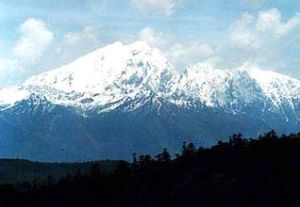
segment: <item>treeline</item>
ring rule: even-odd
[[[157,207],[161,206],[172,207],[192,207],[196,206],[205,207],[220,206],[241,207],[268,206],[272,207],[281,206],[287,207],[300,206],[300,134],[294,134],[278,137],[274,131],[255,139],[245,139],[240,135],[233,135],[228,142],[221,142],[210,148],[197,148],[192,144],[183,143],[182,151],[173,157],[166,150],[154,157],[147,155],[136,157],[134,154],[132,163],[120,161],[114,172],[104,173],[99,164],[92,165],[89,174],[82,174],[80,171],[57,180],[50,174],[44,183],[23,183],[16,185],[0,185],[0,206],[93,206],[116,207]]]
[[[74,175],[79,168],[82,174],[87,174],[91,167],[95,164],[101,164],[101,169],[103,173],[107,173],[112,172],[115,168],[118,161],[112,161],[108,160],[98,161],[80,162],[60,163],[52,163],[38,162],[20,159],[0,159],[0,184],[11,183],[15,184],[16,183],[21,183],[25,181],[32,183],[38,183],[44,180],[48,175],[52,175],[57,181],[61,177],[69,174]]]

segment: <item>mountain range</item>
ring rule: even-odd
[[[184,141],[191,142],[201,146],[209,146],[235,133],[241,133],[247,137],[255,137],[272,129],[280,133],[299,132],[300,104],[300,80],[276,72],[263,70],[253,66],[244,66],[231,70],[221,70],[204,63],[194,65],[187,68],[185,72],[180,73],[158,49],[149,47],[145,42],[138,42],[128,45],[117,42],[97,50],[59,68],[32,77],[20,84],[0,89],[0,158],[22,158],[43,161],[79,161],[101,159],[130,159],[133,153],[148,153],[152,155],[166,147],[173,153],[177,152]]]

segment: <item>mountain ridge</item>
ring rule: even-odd
[[[279,108],[281,99],[288,101],[291,105],[293,97],[299,99],[300,95],[300,80],[271,71],[263,71],[257,68],[246,66],[233,70],[222,70],[213,68],[204,64],[198,64],[188,68],[184,75],[176,71],[174,66],[162,55],[158,49],[153,49],[144,42],[137,42],[128,46],[118,42],[88,54],[66,65],[30,78],[18,86],[9,87],[0,90],[0,105],[14,104],[13,98],[7,94],[12,92],[16,93],[16,98],[20,97],[21,100],[27,97],[32,93],[41,95],[58,104],[67,104],[80,105],[80,103],[86,104],[97,96],[102,96],[94,106],[110,104],[121,100],[126,97],[134,98],[140,96],[146,96],[150,93],[155,93],[162,97],[169,99],[172,103],[184,105],[187,99],[192,99],[197,100],[203,104],[210,107],[222,106],[228,101],[233,103],[237,99],[221,100],[229,90],[238,89],[234,92],[243,97],[236,97],[243,99],[246,103],[252,101],[256,98],[260,99],[265,98],[270,99],[275,107]],[[247,84],[252,81],[253,90],[258,90],[253,92],[249,93]],[[178,103],[178,97],[183,96],[187,96],[180,100],[183,103]],[[252,97],[255,92],[260,92],[257,97]],[[78,104],[72,100],[79,100]],[[235,84],[230,88],[229,84]],[[70,100],[64,100],[65,97]]]
[[[142,41],[133,44],[127,45],[116,43],[97,50],[59,68],[33,77],[18,85],[0,90],[0,150],[0,157],[12,158],[18,156],[27,159],[47,161],[78,161],[98,159],[130,159],[132,153],[145,153],[154,154],[166,147],[173,153],[178,151],[183,141],[193,142],[199,145],[208,146],[215,144],[222,137],[228,137],[234,133],[241,133],[248,137],[256,137],[262,133],[273,129],[281,133],[297,132],[300,128],[300,81],[272,71],[263,71],[255,67],[245,65],[234,70],[220,70],[205,64],[198,64],[190,67],[184,74],[180,74],[158,49],[152,48]]]

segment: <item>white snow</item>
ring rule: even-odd
[[[294,78],[271,71],[265,71],[253,66],[246,66],[233,70],[222,70],[214,68],[208,64],[198,64],[191,67],[183,74],[179,74],[174,67],[161,53],[158,49],[151,48],[144,42],[137,42],[128,46],[118,42],[95,51],[59,68],[33,77],[19,85],[0,90],[0,106],[11,106],[22,100],[26,99],[33,93],[55,104],[68,105],[88,109],[99,107],[104,111],[111,111],[127,100],[132,100],[134,106],[130,110],[140,106],[144,102],[138,103],[139,99],[147,98],[152,92],[158,97],[182,107],[192,107],[195,101],[210,107],[221,107],[234,114],[242,112],[243,108],[252,104],[261,104],[265,106],[264,110],[280,111],[283,105],[287,105],[294,110],[300,99],[300,81]]]
[[[6,106],[8,106],[8,107],[15,104],[16,103],[22,100],[27,99],[30,95],[29,91],[25,90],[21,87],[15,86],[11,86],[13,87],[8,87],[1,90],[0,91],[0,106],[2,106],[2,108]]]

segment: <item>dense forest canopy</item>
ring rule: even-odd
[[[24,182],[16,185],[1,185],[0,190],[0,206],[108,206],[117,207],[128,206],[132,207],[151,206],[168,206],[172,207],[201,206],[205,207],[216,206],[299,206],[300,180],[300,134],[278,136],[272,131],[256,139],[244,139],[240,134],[232,136],[228,142],[221,142],[210,148],[198,148],[191,143],[183,143],[182,150],[178,155],[171,156],[166,149],[155,157],[144,155],[137,157],[133,154],[133,161],[129,163],[124,161],[119,161],[113,172],[103,172],[101,164],[95,163],[87,173],[82,173],[79,169],[75,174],[66,176],[60,179],[50,175],[46,178],[45,182],[37,183]]]

